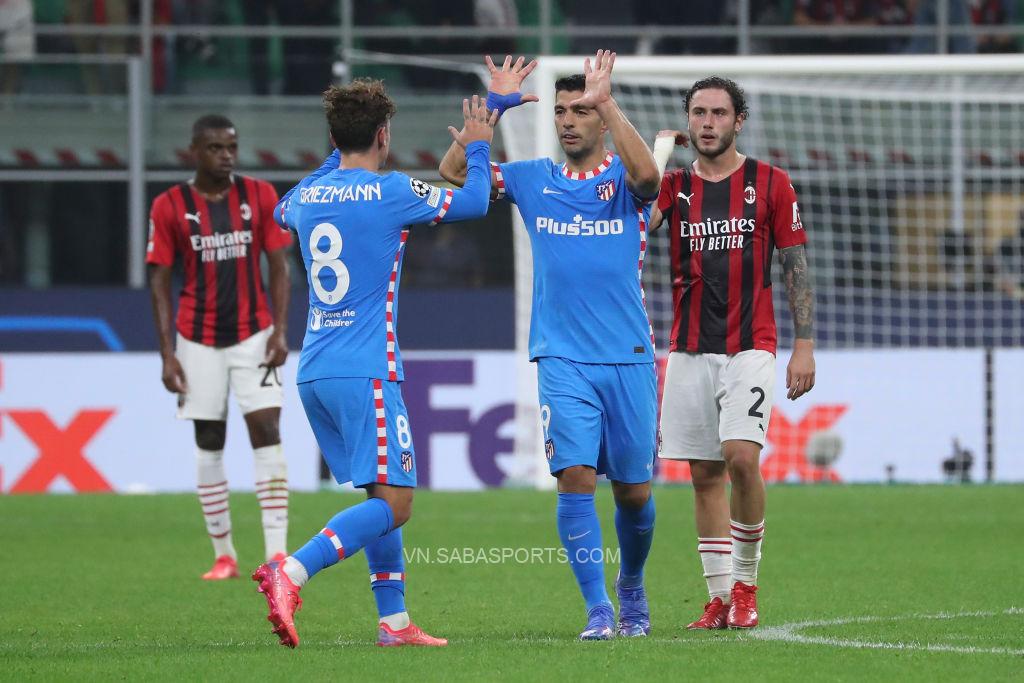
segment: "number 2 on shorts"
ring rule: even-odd
[[[759,387],[752,387],[750,392],[758,395],[758,397],[749,410],[747,415],[760,419],[764,417],[763,413],[758,410],[764,401],[766,396],[764,390]]]

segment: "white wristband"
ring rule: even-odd
[[[653,152],[659,172],[659,175],[663,177],[669,160],[675,147],[675,141],[674,137],[660,137],[655,140]]]

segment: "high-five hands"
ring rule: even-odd
[[[583,96],[569,103],[569,107],[582,107],[595,108],[611,99],[611,75],[616,55],[615,51],[597,50],[593,66],[589,57],[584,60],[585,91]]]
[[[488,111],[484,100],[475,94],[471,99],[463,99],[463,109],[464,125],[461,132],[450,125],[448,129],[455,142],[464,148],[472,142],[481,141],[491,142],[493,135],[493,130],[499,115],[497,110]]]
[[[537,61],[533,60],[524,66],[525,59],[521,55],[513,64],[511,55],[506,56],[501,69],[497,68],[488,54],[485,61],[491,76],[491,80],[488,87],[487,103],[488,109],[497,110],[500,116],[506,110],[520,105],[527,102],[536,102],[540,99],[535,95],[522,95],[521,90],[521,83],[533,70],[537,65]]]

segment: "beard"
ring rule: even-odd
[[[596,145],[597,144],[588,144],[590,145],[579,144],[574,148],[567,148],[560,139],[559,143],[567,158],[574,161],[578,161],[584,159],[592,153]]]
[[[705,149],[700,146],[701,140],[693,131],[689,132],[690,141],[694,149],[704,156],[713,159],[718,157],[732,145],[736,136],[735,130],[730,130],[726,133],[721,135],[716,146],[710,149]]]

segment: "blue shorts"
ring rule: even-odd
[[[657,377],[653,363],[625,364],[595,364],[577,363],[560,357],[542,357],[537,360],[539,392],[546,455],[552,475],[570,466],[584,465],[595,468],[598,474],[606,474],[610,480],[626,483],[641,483],[651,480],[657,445]]]
[[[314,435],[328,465],[338,483],[352,482],[355,487],[364,487],[375,483],[411,487],[416,485],[415,456],[409,422],[399,383],[367,378],[326,378],[298,384],[298,391]]]

